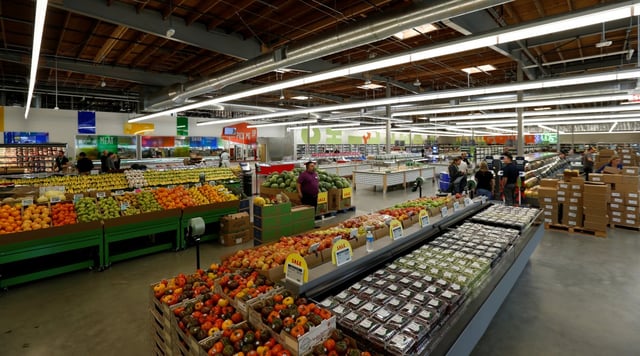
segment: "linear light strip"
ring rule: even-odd
[[[358,123],[346,123],[344,124],[324,125],[317,125],[309,126],[310,129],[319,128],[330,128],[328,129],[343,127],[351,127],[360,126],[360,124]],[[307,126],[301,126],[299,127],[289,127],[288,126],[287,131],[298,130],[307,129]]]
[[[37,77],[38,63],[41,49],[41,45],[45,21],[46,13],[48,2],[47,0],[37,0],[34,24],[34,29],[32,51],[30,74],[28,90],[24,118],[27,120]]]
[[[316,119],[307,119],[309,120],[294,121],[282,122],[272,123],[260,124],[248,125],[247,128],[259,128],[264,127],[283,126],[287,126],[291,125],[304,124],[316,123],[319,121]]]
[[[501,44],[524,39],[587,26],[637,15],[635,7],[640,2],[634,1],[621,4],[614,4],[564,16],[560,19],[552,19],[532,25],[526,24],[504,29],[496,34],[467,36],[461,39],[442,44],[437,44],[428,49],[411,51],[410,52],[372,60],[362,64],[357,64],[301,77],[264,86],[245,91],[224,96],[131,119],[129,122],[141,121],[178,112],[252,96],[336,78],[407,63],[412,63],[423,60]],[[524,86],[520,90],[526,90],[535,89],[535,84],[530,87]],[[587,81],[578,81],[568,85],[573,85],[581,83],[591,83]],[[362,107],[364,103],[356,103],[357,107]],[[480,91],[478,95],[490,93]],[[203,126],[208,123],[201,123],[197,125]],[[224,121],[226,123],[235,121]],[[395,104],[403,102],[399,101]]]
[[[618,125],[618,121],[615,121],[612,125],[610,129],[609,128],[609,133],[612,133],[617,125]]]
[[[626,114],[607,114],[599,115],[577,116],[547,117],[538,117],[526,120],[524,120],[525,123],[534,122],[547,123],[551,122],[580,123],[591,123],[595,120],[602,119],[610,119],[614,121],[619,118],[621,119],[638,117],[640,114],[636,113],[628,113]],[[517,120],[483,120],[481,121],[456,122],[456,127],[481,125],[480,126],[490,125],[494,126],[498,124],[512,124],[517,123]],[[581,121],[579,122],[573,122],[575,121]]]
[[[223,123],[240,122],[245,121],[306,114],[331,111],[356,109],[369,107],[400,104],[443,99],[448,99],[465,96],[470,96],[494,94],[514,91],[561,87],[573,85],[565,79],[545,79],[525,83],[505,84],[481,88],[474,88],[459,90],[453,90],[430,93],[373,100],[363,103],[355,103],[325,106],[321,106],[268,114],[263,114],[234,119],[229,119],[198,123],[197,126],[202,126]],[[640,78],[640,69],[632,69],[628,70],[573,77],[578,83],[587,80],[592,83],[615,81]]]
[[[524,126],[552,125],[570,125],[593,124],[610,124],[616,122],[640,122],[640,116],[631,118],[623,119],[610,119],[594,120],[574,121],[567,121],[559,117],[556,121],[525,121]],[[516,127],[518,122],[506,122],[493,124],[490,126],[505,127]],[[465,125],[457,125],[457,127],[464,128],[473,128],[477,126],[475,125],[463,124]]]
[[[441,113],[464,112],[476,110],[486,110],[509,109],[533,107],[547,105],[556,105],[571,104],[611,101],[627,100],[631,98],[631,95],[624,93],[626,94],[593,96],[559,99],[531,101],[515,102],[496,104],[467,106],[443,108],[435,109],[421,110],[393,113],[392,116],[396,117],[435,114]],[[433,118],[432,121],[447,121],[446,117],[441,118]]]

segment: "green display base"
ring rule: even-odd
[[[138,215],[123,217],[105,221],[104,232],[104,252],[103,267],[109,267],[111,263],[135,257],[173,249],[178,250],[181,246],[179,230],[180,226],[180,218],[182,214],[181,209],[173,209],[159,212],[147,213]],[[111,244],[122,241],[136,239],[138,238],[172,231],[176,231],[175,239],[173,243],[162,243],[157,245],[144,247],[115,254],[111,253]]]
[[[103,237],[102,224],[98,222],[94,222],[49,228],[44,235],[43,230],[17,233],[3,236],[0,240],[0,266],[20,261],[72,251],[90,248],[96,248],[99,257],[97,262],[92,258],[73,262],[66,265],[47,268],[46,265],[40,270],[6,278],[0,278],[0,287],[5,288],[12,285],[23,283],[76,270],[93,267],[101,267],[103,260]]]
[[[239,201],[232,201],[234,202],[229,202],[205,205],[194,207],[184,208],[182,216],[179,234],[180,234],[179,242],[182,249],[186,248],[187,244],[186,237],[186,231],[189,225],[189,221],[193,218],[200,217],[203,219],[205,224],[215,223],[219,221],[221,217],[238,212],[239,205]],[[200,241],[206,241],[207,236],[203,236]],[[216,235],[210,235],[212,240]]]

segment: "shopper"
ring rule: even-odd
[[[115,172],[120,170],[120,159],[118,155],[114,153],[111,158],[112,158],[114,167]]]
[[[54,171],[58,172],[62,172],[67,166],[69,162],[68,158],[65,156],[64,151],[60,150],[59,152],[58,150],[58,154],[55,159],[54,166]]]
[[[594,154],[595,150],[593,146],[590,146],[583,154],[582,160],[583,170],[585,174],[585,180],[588,181],[589,179],[589,173],[593,173],[594,163]]]
[[[493,199],[494,176],[492,172],[488,169],[488,165],[485,161],[481,161],[479,165],[479,170],[475,174],[475,178],[477,182],[476,190],[476,194],[479,195],[486,196],[489,200]]]
[[[109,171],[108,166],[109,166],[107,160],[109,156],[109,152],[106,150],[105,149],[102,153],[101,157],[100,155],[101,164],[100,171],[103,173],[105,173]]]
[[[603,173],[606,167],[614,167],[618,169],[619,170],[623,168],[623,166],[619,157],[617,156],[613,156],[608,163],[599,168],[596,172],[597,173]]]
[[[517,168],[513,162],[512,154],[506,152],[503,156],[503,175],[500,182],[501,188],[505,198],[505,204],[510,206],[514,205],[515,190],[518,176],[518,172]]]
[[[462,192],[466,186],[466,174],[460,169],[461,161],[461,157],[457,155],[453,160],[449,166],[448,171],[450,178],[451,185],[452,185],[450,189],[453,194],[462,193]]]
[[[305,205],[313,206],[315,210],[317,206],[317,198],[319,190],[319,178],[317,173],[315,170],[316,163],[312,161],[309,161],[305,163],[306,170],[300,173],[297,182],[297,188],[298,194],[301,199],[301,203]]]
[[[460,157],[461,157],[460,169],[463,173],[468,174],[469,174],[469,169],[473,167],[472,166],[468,158],[467,159],[467,154],[466,152],[462,152]]]
[[[80,152],[79,154],[79,158],[76,164],[76,167],[80,175],[89,175],[94,167],[94,165],[91,159],[87,158],[87,156],[85,152]]]
[[[106,167],[106,171],[104,172],[111,173],[112,173],[116,171],[113,157],[115,154],[111,152],[108,152],[107,157],[107,158],[105,161]]]
[[[223,150],[220,155],[220,167],[230,167],[230,156],[227,150]]]

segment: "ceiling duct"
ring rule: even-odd
[[[165,90],[159,95],[146,99],[147,110],[158,110],[184,103],[186,99],[223,88],[229,85],[265,74],[280,68],[290,67],[302,63],[352,48],[381,40],[406,29],[477,11],[512,1],[510,0],[448,0],[435,3],[420,1],[415,3],[412,8],[393,12],[389,12],[362,22],[353,27],[334,33],[276,50],[239,64],[213,78],[185,84],[183,91],[172,96]]]

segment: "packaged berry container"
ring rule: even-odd
[[[355,310],[359,309],[362,305],[366,303],[367,301],[357,296],[354,296],[346,302],[347,307],[348,307]]]
[[[420,292],[424,290],[427,286],[427,284],[422,280],[415,280],[409,287],[410,289],[416,292]]]
[[[350,312],[351,312],[351,309],[350,309],[345,306],[341,304],[338,304],[329,310],[333,311],[331,312],[336,315],[338,319],[342,318],[343,317]]]
[[[371,316],[373,319],[380,323],[385,323],[392,317],[396,314],[396,312],[389,309],[383,306],[382,306],[374,312]]]
[[[346,328],[354,330],[353,329],[357,323],[364,319],[364,315],[356,311],[351,311],[343,316],[340,320],[340,324]]]
[[[331,309],[338,305],[340,303],[337,301],[333,299],[335,298],[331,297],[327,297],[318,304],[327,309]]]
[[[367,316],[371,316],[374,312],[380,308],[381,307],[377,305],[372,302],[368,302],[364,304],[357,310]]]
[[[442,292],[442,290],[439,286],[434,284],[435,285],[432,285],[428,286],[424,292],[429,296],[432,298],[438,297]]]
[[[416,316],[417,319],[421,320],[430,325],[436,325],[439,321],[441,317],[441,316],[437,309],[430,307],[426,307],[421,310]]]
[[[420,280],[423,276],[424,274],[417,271],[413,271],[409,274],[408,278],[412,279],[414,281]],[[416,268],[419,268],[417,267],[422,265],[417,265]],[[426,266],[425,269],[426,271]]]
[[[398,329],[404,326],[407,322],[411,320],[411,318],[401,314],[396,313],[387,321],[386,325],[388,325],[392,327],[398,328]]]
[[[416,292],[410,289],[406,288],[402,290],[396,295],[401,298],[405,300],[408,300],[412,298],[416,293]]]
[[[418,305],[422,307],[426,306],[428,302],[431,298],[428,294],[418,293],[412,298],[411,302]]]
[[[375,328],[379,326],[380,324],[374,321],[373,319],[365,317],[355,324],[354,329],[353,329],[356,333],[365,337],[368,337],[371,331]]]
[[[431,328],[430,325],[419,319],[415,319],[408,322],[405,326],[400,332],[405,333],[412,335],[418,339],[422,338],[428,334]]]
[[[371,301],[379,305],[384,305],[391,296],[390,295],[383,292],[380,292],[376,294],[371,298]]]
[[[416,313],[417,313],[421,310],[420,306],[411,302],[408,302],[403,305],[399,310],[400,313],[405,315],[411,318],[414,317]]]
[[[393,283],[400,279],[401,278],[397,273],[396,275],[397,271],[396,273],[391,273],[384,277],[384,279]]]
[[[390,327],[386,325],[380,325],[374,328],[376,329],[371,329],[371,333],[370,331],[368,340],[373,343],[376,347],[380,349],[384,349],[385,345],[390,341],[392,336],[396,333],[396,329]]]
[[[395,284],[392,283],[387,286],[384,291],[389,294],[393,295],[397,295],[398,292],[402,289],[399,285]]]
[[[386,306],[391,309],[396,311],[400,309],[404,306],[405,302],[400,299],[396,297],[393,297],[389,299],[388,298]]]
[[[446,289],[450,283],[443,279],[439,279],[435,281],[435,284],[439,286],[442,289]]]
[[[379,293],[379,289],[372,287],[367,287],[360,290],[360,291],[358,295],[361,298],[367,300],[371,300],[373,297],[374,296]]]
[[[414,336],[401,332],[400,332],[393,335],[389,341],[386,346],[386,351],[392,355],[401,356],[413,354],[412,349],[416,342],[416,338]]]
[[[347,291],[345,290],[346,291],[342,291],[334,297],[334,299],[341,303],[345,303],[345,302],[353,297],[353,295]]]
[[[405,288],[406,288],[412,284],[413,282],[413,280],[407,277],[403,277],[398,280],[395,282],[399,285]]]
[[[356,282],[347,289],[351,294],[358,294],[360,290],[364,288],[364,285],[358,282]]]
[[[448,303],[447,303],[442,300],[438,298],[432,298],[427,304],[428,307],[435,309],[438,313],[440,315],[444,315],[448,307]]]
[[[446,300],[449,304],[453,305],[457,304],[460,300],[460,295],[449,290],[444,290],[440,295],[440,299]]]

